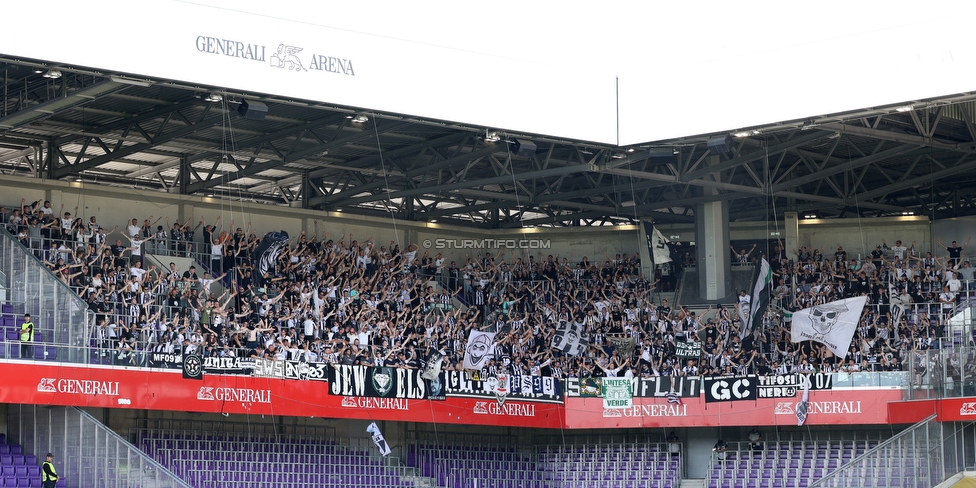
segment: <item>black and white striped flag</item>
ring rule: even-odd
[[[382,456],[386,456],[390,454],[391,450],[387,442],[375,422],[372,422],[367,428],[367,433],[371,434],[373,440]]]
[[[673,391],[669,391],[667,394],[668,403],[671,404],[681,405],[682,403],[681,399],[679,395]]]
[[[808,375],[799,375],[803,384],[803,391],[802,398],[796,409],[796,415],[798,423],[798,426],[802,426],[805,422],[808,411],[808,402],[810,385],[811,383]]]

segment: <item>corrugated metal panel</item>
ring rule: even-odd
[[[956,103],[943,107],[942,117],[963,121],[967,120],[970,116],[966,114],[976,114],[976,101],[970,101],[966,102]]]

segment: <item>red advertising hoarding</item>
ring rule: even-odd
[[[493,398],[473,398],[451,397],[441,401],[400,398],[376,398],[329,395],[327,382],[256,377],[240,375],[205,375],[203,380],[183,379],[180,371],[163,371],[102,367],[86,367],[0,363],[0,376],[6,378],[0,390],[0,402],[7,403],[161,410],[236,414],[250,414],[360,419],[547,428],[560,428],[562,424],[562,405],[555,403],[533,402],[510,399],[501,403]]]
[[[29,364],[3,361],[0,371],[5,380],[0,390],[0,402],[8,403],[222,413],[275,415],[545,428],[588,429],[724,426],[752,426],[797,425],[796,410],[800,397],[705,403],[704,396],[680,398],[680,403],[671,403],[664,397],[634,397],[631,408],[604,410],[602,397],[567,397],[564,404],[509,398],[448,396],[446,400],[421,400],[409,398],[380,398],[331,395],[328,382],[234,375],[207,374],[203,380],[184,379],[179,371],[135,369],[116,367]],[[807,425],[885,424],[893,420],[888,408],[901,402],[903,391],[898,389],[835,389],[810,392]],[[976,417],[976,404],[963,401],[952,404],[955,413],[944,420],[958,420]]]
[[[762,398],[753,400],[706,403],[702,397],[692,398],[682,398],[680,403],[669,403],[666,398],[634,398],[632,407],[624,409],[604,409],[601,398],[569,397],[565,401],[566,428],[574,429],[591,428],[691,427],[714,426],[754,426],[797,425],[796,410],[801,398],[797,396],[790,398]],[[875,424],[887,424],[889,419],[888,403],[902,400],[902,389],[835,389],[810,392],[806,425]]]

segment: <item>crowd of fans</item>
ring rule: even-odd
[[[526,255],[513,250],[456,255],[420,251],[416,244],[378,244],[368,237],[301,234],[293,237],[269,274],[257,277],[253,261],[262,233],[250,226],[224,226],[220,219],[181,222],[152,216],[108,229],[93,216],[77,216],[78,208],[54,210],[49,202],[22,202],[20,208],[0,209],[8,228],[87,303],[97,316],[93,339],[102,354],[123,363],[142,364],[148,352],[198,351],[209,357],[254,357],[419,368],[434,350],[445,356],[444,369],[460,369],[467,338],[472,329],[497,331],[494,357],[484,371],[529,375],[574,376],[680,376],[827,371],[906,370],[916,352],[939,345],[947,320],[970,287],[974,270],[961,254],[966,245],[945,245],[946,256],[920,255],[912,245],[880,243],[866,260],[855,259],[839,247],[830,257],[821,249],[787,251],[777,242],[766,257],[773,272],[772,304],[757,334],[740,339],[737,304],[695,311],[654,298],[660,275],[652,283],[643,276],[639,255],[606,254],[601,258]],[[845,362],[818,343],[791,343],[786,313],[842,298],[867,294],[869,301]],[[551,347],[559,326],[575,323],[588,345],[580,355],[569,355]],[[195,257],[204,269],[145,266],[142,253]],[[702,344],[699,358],[678,358],[675,343],[696,341]],[[762,256],[756,247],[732,251],[737,264],[755,263]],[[632,338],[633,348],[620,346]]]

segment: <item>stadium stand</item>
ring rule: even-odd
[[[207,229],[208,239],[223,241],[227,260],[211,260],[185,229],[140,243],[144,252],[79,241],[76,249],[5,217],[26,261],[36,260],[64,285],[63,290],[86,303],[97,323],[80,363],[135,367],[147,366],[149,353],[198,349],[213,357],[250,357],[420,368],[428,350],[446,351],[445,369],[459,369],[466,335],[474,327],[519,330],[517,347],[505,346],[512,363],[491,365],[483,374],[507,372],[565,378],[602,375],[614,369],[627,376],[699,376],[729,374],[776,374],[796,372],[804,362],[826,373],[916,371],[920,361],[928,366],[911,382],[928,386],[944,374],[942,396],[962,393],[963,378],[976,378],[972,358],[944,355],[966,343],[961,329],[948,323],[957,310],[967,309],[973,282],[958,279],[948,260],[920,258],[901,265],[893,251],[882,247],[881,263],[868,275],[873,262],[846,259],[795,261],[783,258],[776,269],[781,282],[774,305],[754,346],[738,342],[739,319],[733,303],[707,310],[668,306],[654,284],[640,276],[639,259],[619,255],[593,264],[587,258],[483,256],[457,266],[443,257],[417,256],[412,245],[405,250],[372,244],[299,237],[281,257],[270,276],[280,277],[260,291],[250,283],[258,231],[249,227],[247,237],[236,238]],[[417,486],[420,482],[451,488],[679,487],[685,459],[660,442],[516,447],[511,444],[411,444],[405,467],[387,465],[368,448],[329,443],[330,436],[227,434],[198,430],[139,429],[136,444],[153,459],[191,485],[200,487],[275,486],[305,482],[326,486]],[[880,441],[770,441],[761,452],[734,443],[726,459],[709,464],[705,486],[712,488],[792,488],[812,486],[868,453],[887,462],[860,462],[858,473],[876,482],[873,486],[912,486],[916,460],[898,451],[877,451]],[[782,315],[806,306],[866,293],[870,301],[851,346],[852,361],[837,364],[817,345],[790,343]],[[553,329],[561,320],[577,320],[591,333],[593,362],[548,351]],[[37,463],[0,445],[0,473],[6,486],[32,486],[23,473]],[[6,357],[16,357],[19,322],[27,304],[13,302],[0,309]],[[35,333],[34,360],[57,362],[71,349],[52,339],[53,329]],[[675,343],[694,338],[706,344],[692,370],[675,356]],[[178,254],[200,270],[195,276],[151,265],[143,274],[136,261],[162,262]],[[612,335],[633,336],[637,345],[631,358],[620,357],[607,344]],[[893,316],[892,295],[902,296],[904,308]],[[952,301],[939,296],[938,289],[952,287]],[[365,344],[356,344],[361,332],[373,332]],[[244,337],[252,329],[261,329],[251,340]],[[23,207],[29,223],[32,209]]]
[[[937,257],[897,243],[890,249],[885,241],[860,261],[840,248],[831,259],[821,250],[796,249],[790,256],[778,245],[769,257],[776,281],[774,305],[756,342],[741,344],[731,331],[740,329],[734,302],[713,310],[691,310],[678,304],[657,303],[656,284],[641,276],[639,258],[625,253],[607,254],[602,262],[582,257],[498,255],[466,258],[460,265],[441,255],[419,254],[414,244],[382,246],[348,237],[298,236],[280,257],[265,293],[253,286],[253,255],[260,232],[250,226],[223,231],[219,219],[210,225],[173,222],[168,231],[157,231],[148,219],[105,229],[93,215],[88,224],[78,215],[65,231],[54,226],[62,221],[26,202],[4,216],[8,229],[92,308],[99,324],[90,340],[93,364],[145,364],[146,351],[173,352],[189,345],[215,357],[255,355],[255,345],[262,344],[261,356],[326,362],[421,367],[429,349],[447,352],[445,368],[457,368],[468,331],[477,325],[517,331],[530,324],[534,334],[514,337],[518,343],[502,344],[514,373],[533,374],[537,363],[542,374],[560,377],[604,375],[603,368],[618,369],[628,358],[612,356],[605,335],[630,335],[637,343],[629,364],[618,373],[629,376],[795,372],[804,359],[819,371],[907,371],[912,352],[963,341],[962,329],[946,326],[957,309],[966,305],[973,286],[970,262],[948,256]],[[870,300],[844,365],[816,343],[791,344],[782,313],[856,295],[867,295]],[[546,349],[558,323],[576,321],[592,336],[592,361],[554,354]],[[191,257],[198,271],[140,266],[144,253]],[[688,371],[673,353],[675,341],[703,340],[703,352]],[[0,316],[8,341],[15,338],[17,314],[12,310]],[[58,348],[42,346],[34,349],[36,359],[57,360]],[[248,328],[271,328],[246,345],[242,334]],[[350,326],[373,342],[356,345],[347,337]],[[396,325],[385,332],[378,324]]]

